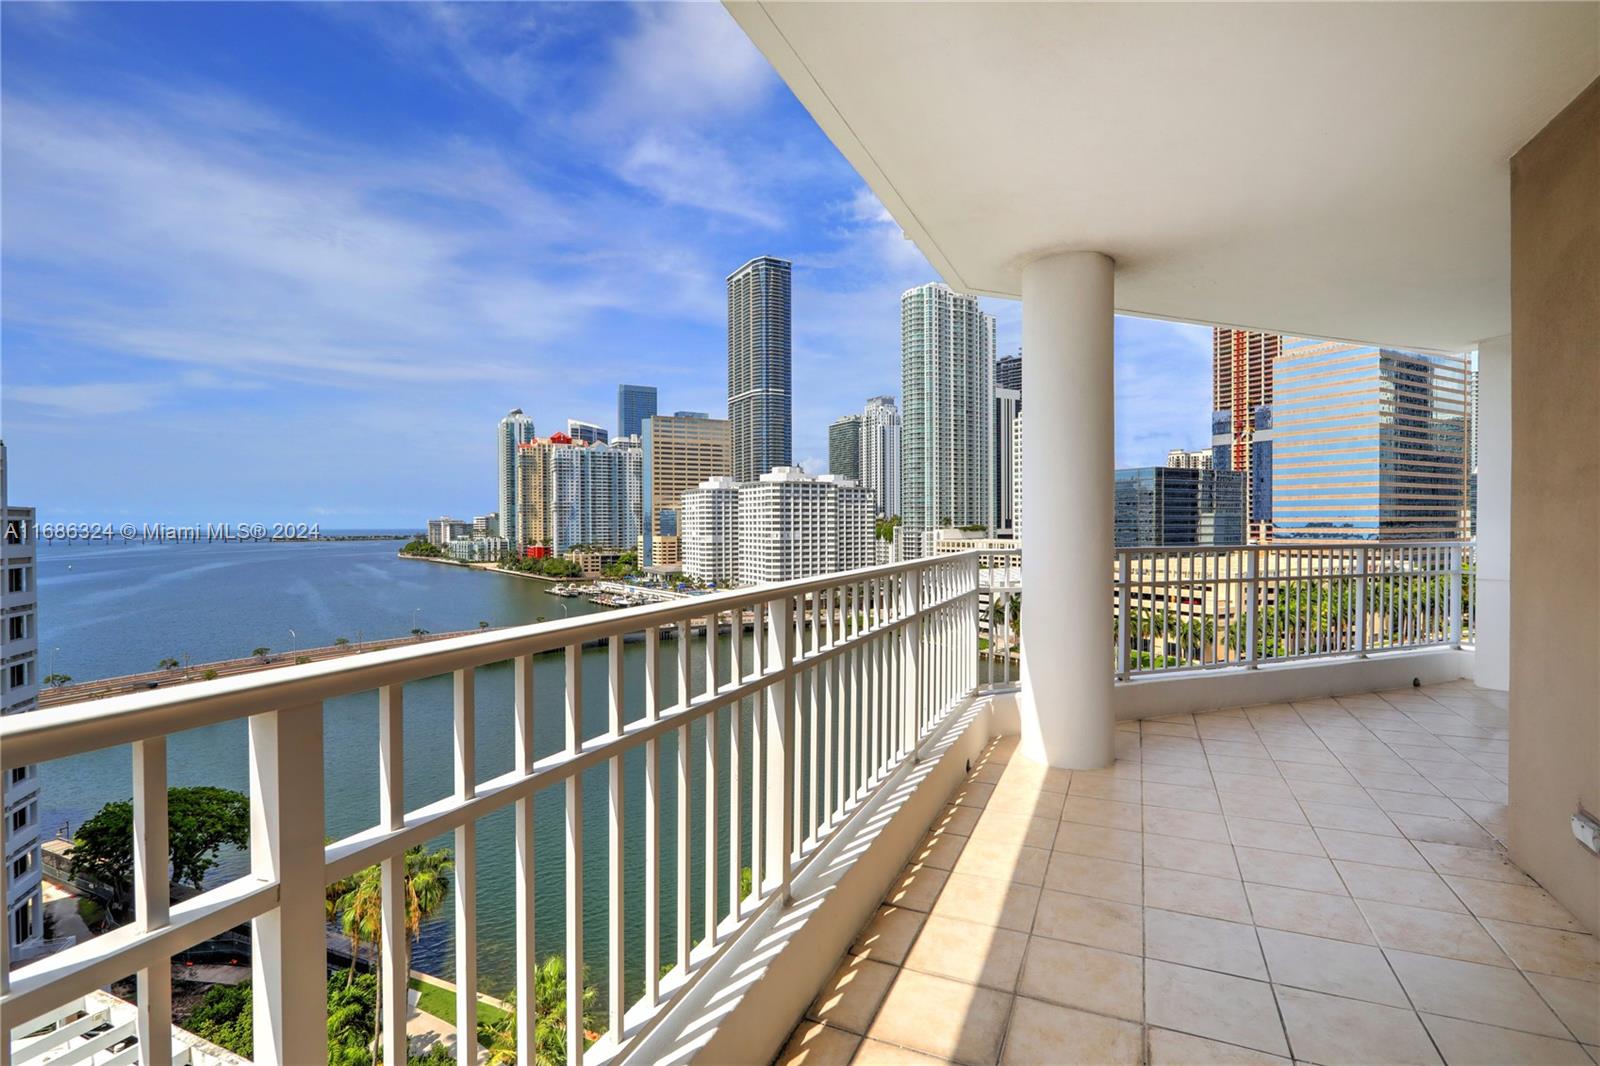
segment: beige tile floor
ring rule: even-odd
[[[1016,738],[1000,738],[987,750],[796,1030],[778,1061],[785,1066],[950,1061],[982,1066],[998,1063],[1577,1063],[1600,1062],[1600,960],[1594,939],[1504,853],[1507,743],[1505,696],[1458,684],[1122,723],[1115,766],[1076,774],[1043,768],[1015,753]]]

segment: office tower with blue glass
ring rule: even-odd
[[[617,403],[617,432],[619,437],[642,437],[643,421],[657,413],[657,390],[655,386],[627,384],[618,385]]]
[[[1114,479],[1115,547],[1194,546],[1232,546],[1246,543],[1245,475],[1238,472],[1162,466],[1117,469]]]
[[[1275,371],[1275,399],[1272,415],[1275,436],[1271,481],[1274,540],[1385,539],[1453,539],[1463,536],[1469,502],[1469,367],[1466,355],[1427,354],[1353,343],[1285,338]]]
[[[732,433],[734,477],[740,483],[752,482],[771,469],[792,465],[791,296],[791,262],[765,255],[748,261],[727,277],[728,324],[727,341],[728,375],[728,410]]]

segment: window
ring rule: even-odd
[[[17,664],[10,667],[8,673],[8,685],[12,688],[19,688],[26,684],[26,664]]]
[[[11,774],[11,780],[12,784],[18,784],[25,780],[27,776],[27,767],[17,767],[12,769]]]
[[[21,568],[11,568],[8,572],[8,576],[7,591],[15,593],[24,591],[24,570]]]
[[[13,813],[11,817],[11,832],[18,832],[26,826],[28,821],[28,807],[23,807]]]
[[[28,940],[32,934],[32,928],[33,900],[31,898],[14,912],[14,941],[18,943]]]
[[[34,854],[30,849],[12,863],[12,877],[14,881],[23,877],[32,869]]]
[[[22,615],[16,615],[8,619],[8,640],[21,640],[26,638],[26,618]]]

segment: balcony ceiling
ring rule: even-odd
[[[732,2],[727,7],[901,226],[953,288],[1015,298],[1025,261],[1053,250],[1099,250],[1117,260],[1117,306],[1124,312],[1432,349],[1458,350],[1509,331],[1509,158],[1600,72],[1600,3],[1238,4],[952,4]]]

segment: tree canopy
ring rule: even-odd
[[[222,847],[245,848],[249,837],[249,799],[240,792],[214,786],[171,787],[168,792],[169,832],[169,859],[172,881],[201,888],[205,874],[218,863]],[[84,875],[113,889],[119,901],[125,897],[133,878],[133,807],[131,801],[112,801],[80,826],[73,842],[73,873]]]

